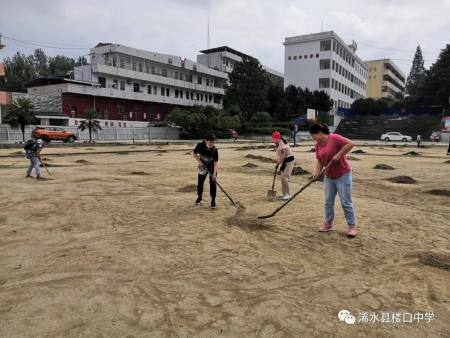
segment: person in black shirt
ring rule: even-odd
[[[218,151],[215,146],[215,142],[216,138],[213,134],[210,134],[205,137],[205,140],[197,144],[193,152],[195,157],[199,164],[198,169],[197,199],[194,205],[199,205],[202,201],[202,197],[204,185],[207,176],[209,175],[210,190],[211,202],[211,208],[216,210],[216,201],[215,203],[216,193],[217,189],[215,180],[216,180],[218,168]]]

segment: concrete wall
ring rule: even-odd
[[[132,141],[133,139],[137,141],[160,140],[172,140],[179,139],[179,128],[163,127],[148,127],[146,128],[105,128],[93,134],[93,139],[97,141]],[[22,134],[20,129],[13,129],[7,125],[0,125],[0,142],[15,142],[22,141]],[[64,127],[65,130],[70,131],[78,135],[80,141],[89,140],[89,134],[88,130],[81,132],[75,127]],[[25,140],[30,139],[33,128],[32,126],[26,128],[25,133]],[[57,143],[62,141],[53,141]]]

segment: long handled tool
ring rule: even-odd
[[[48,176],[53,176],[49,170],[47,166],[43,161],[42,163],[43,165],[46,170],[46,172],[50,175]]]
[[[278,162],[275,167],[275,169],[274,173],[272,186],[271,190],[268,190],[267,193],[267,200],[270,201],[276,201],[277,197],[276,195],[276,191],[274,190],[275,182],[276,177],[279,165]]]
[[[297,196],[308,187],[322,176],[330,166],[332,162],[331,162],[325,167],[323,167],[318,176],[311,179],[303,186],[288,200],[270,214],[263,216],[258,216],[258,219],[265,219],[270,218],[274,216],[289,203]]]
[[[223,188],[216,179],[214,181],[220,189],[226,196],[230,201],[234,207],[239,208],[245,208],[244,206],[239,203],[239,201],[235,202],[232,198]],[[206,165],[202,159],[200,159],[200,160],[205,167],[210,177],[213,178],[213,175]]]

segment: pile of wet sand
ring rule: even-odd
[[[365,154],[366,152],[365,151],[361,149],[358,149],[354,151],[351,153],[360,154]]]
[[[305,170],[300,166],[298,166],[293,168],[292,175],[306,175],[311,173],[306,170]]]
[[[247,158],[249,158],[259,160],[266,163],[275,163],[275,161],[274,159],[258,155],[248,154],[244,156]]]
[[[379,164],[375,165],[374,169],[387,170],[395,170],[395,168],[391,166],[384,164]]]
[[[252,163],[248,163],[244,165],[241,167],[248,168],[254,168],[258,167],[256,164]]]
[[[85,164],[90,164],[92,163],[86,160],[82,159],[81,160],[77,160],[75,161],[76,163]]]
[[[196,192],[197,190],[197,185],[195,184],[190,184],[192,185],[188,185],[183,187],[179,189],[178,188],[178,192],[187,192],[185,193]]]
[[[414,151],[410,151],[410,152],[405,153],[402,155],[409,156],[417,156],[421,155],[419,153]]]
[[[409,176],[396,176],[388,179],[390,182],[404,184],[413,184],[418,182],[413,178]]]
[[[431,266],[437,268],[445,270],[450,271],[450,253],[438,253],[428,252],[418,253],[419,262],[425,265]]]
[[[361,159],[355,157],[350,155],[348,155],[347,158],[348,160],[355,161],[360,161]]]
[[[450,190],[440,189],[435,189],[427,191],[427,193],[438,196],[445,196],[450,197]]]
[[[148,175],[150,174],[143,171],[134,171],[129,174],[131,175]]]

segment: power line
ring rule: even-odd
[[[22,44],[35,46],[38,47],[48,48],[57,49],[61,49],[78,50],[83,50],[92,48],[90,47],[68,47],[52,45],[41,43],[29,41],[26,41],[18,39],[4,35],[1,36],[3,37],[10,40],[15,41]]]

